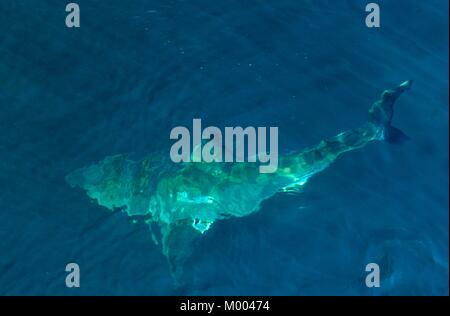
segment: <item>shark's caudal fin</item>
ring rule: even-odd
[[[382,94],[379,100],[374,103],[369,110],[369,122],[373,124],[382,128],[382,134],[381,139],[389,143],[400,144],[410,139],[407,135],[400,130],[396,128],[391,125],[392,120],[394,111],[394,104],[397,99],[402,93],[410,88],[412,84],[412,79],[404,82],[397,87],[393,89],[385,90]]]

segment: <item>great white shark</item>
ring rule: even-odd
[[[231,217],[243,217],[258,211],[262,202],[279,192],[299,191],[310,177],[326,168],[342,154],[365,146],[373,141],[384,141],[390,143],[401,143],[410,138],[392,125],[394,104],[400,95],[411,87],[413,81],[405,81],[397,87],[383,91],[379,99],[373,103],[368,112],[368,120],[361,127],[345,131],[322,141],[311,147],[280,156],[277,172],[271,173],[260,173],[257,163],[174,163],[168,159],[169,154],[151,154],[144,159],[134,160],[126,154],[110,156],[99,162],[76,170],[66,176],[67,182],[73,187],[79,187],[85,190],[88,196],[95,200],[98,204],[111,210],[121,209],[131,216],[140,216],[151,229],[159,228],[158,238],[153,234],[155,243],[160,244],[164,255],[167,257],[174,275],[181,273],[183,263],[189,256],[193,242],[211,227],[214,222]]]

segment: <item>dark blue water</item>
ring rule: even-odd
[[[377,1],[381,7],[381,29],[369,29],[364,25],[366,1],[287,0],[273,1],[78,0],[81,10],[81,29],[65,28],[65,1],[48,0],[32,1],[1,0],[0,13],[0,295],[150,294],[155,295],[188,294],[215,295],[223,294],[286,295],[443,295],[448,293],[448,2],[444,0],[426,1]],[[341,157],[330,168],[310,179],[302,195],[278,195],[266,203],[260,212],[247,217],[215,223],[202,239],[186,269],[190,283],[176,288],[166,260],[152,241],[148,228],[142,223],[133,224],[123,212],[109,212],[89,200],[82,191],[70,188],[64,181],[66,173],[112,154],[131,152],[142,154],[168,148],[170,127],[190,124],[193,117],[201,117],[207,125],[280,126],[280,151],[300,149],[343,130],[360,126],[366,119],[367,110],[383,89],[392,87],[410,78],[415,81],[413,88],[398,101],[394,123],[413,139],[400,147],[377,142]],[[365,265],[371,261],[381,265],[381,288],[370,289],[365,286]],[[68,262],[77,262],[81,269],[81,288],[65,288],[65,267]]]

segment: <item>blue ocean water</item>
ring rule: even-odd
[[[265,1],[151,0],[79,0],[82,27],[73,30],[65,27],[65,1],[48,0],[32,1],[1,0],[0,7],[0,187],[0,294],[7,295],[323,295],[448,295],[448,2],[444,0],[424,1],[376,1],[381,6],[381,28],[367,28],[364,22],[366,1],[293,0]],[[204,235],[185,269],[191,282],[181,287],[175,285],[166,260],[154,243],[145,223],[134,224],[123,212],[112,213],[90,201],[83,191],[70,188],[63,178],[69,172],[113,154],[131,152],[143,155],[170,147],[169,132],[174,125],[189,125],[195,116],[212,126],[280,126],[280,152],[310,146],[343,130],[360,126],[366,120],[368,108],[382,91],[409,79],[414,79],[414,87],[399,99],[393,124],[407,133],[413,140],[399,147],[379,142],[340,157],[331,167],[310,179],[301,195],[277,195],[251,216],[218,222]],[[66,288],[64,267],[71,261],[81,265],[81,288]],[[365,266],[374,261],[381,267],[381,288],[365,287]]]

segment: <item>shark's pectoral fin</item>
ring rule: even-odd
[[[306,180],[301,180],[303,181],[299,181],[284,187],[283,188],[279,190],[279,192],[284,193],[293,194],[300,193],[303,189],[304,186],[306,182]]]
[[[182,283],[186,276],[183,269],[186,264],[186,262],[191,256],[195,248],[195,246],[202,234],[193,228],[191,222],[184,220],[177,223],[166,224],[161,227],[163,253],[166,257],[169,263],[171,273],[177,283]]]
[[[403,143],[411,138],[397,128],[391,125],[394,113],[394,104],[401,94],[407,90],[409,90],[412,84],[412,79],[404,82],[394,89],[384,90],[379,100],[374,103],[369,110],[369,123],[373,124],[381,131],[379,139],[392,144],[399,144]]]
[[[384,139],[387,143],[396,144],[401,144],[409,140],[411,140],[411,138],[404,133],[404,132],[397,128],[392,126],[387,126],[384,130]]]

